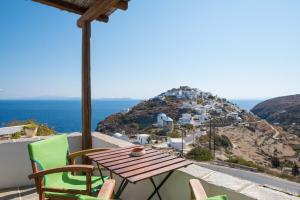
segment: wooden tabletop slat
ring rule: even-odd
[[[127,156],[131,153],[132,149],[130,149],[124,152],[121,152],[117,154],[103,155],[105,156],[101,155],[100,155],[96,157],[97,156],[92,157],[95,161],[97,158],[97,161],[108,159],[113,158],[124,156]],[[152,149],[149,148],[146,148],[145,150],[146,152]]]
[[[116,165],[117,165],[128,162],[133,161],[139,160],[145,158],[150,157],[161,154],[161,152],[157,152],[159,151],[151,153],[138,157],[132,157],[125,159],[112,162],[103,164],[100,164],[105,167],[110,167]]]
[[[192,162],[187,160],[176,164],[165,167],[152,171],[147,172],[142,174],[140,174],[136,176],[129,177],[127,180],[132,183],[135,183],[142,180],[147,179],[154,176],[159,175],[166,172],[178,169],[182,167],[185,167],[191,164],[192,164]]]
[[[133,150],[131,149],[128,150],[123,152],[119,152],[115,154],[103,155],[97,155],[97,156],[95,155],[90,158],[96,159],[99,158],[103,159],[116,157],[120,156],[127,155]]]
[[[166,167],[176,164],[180,164],[180,163],[185,161],[184,159],[180,158],[176,158],[165,162],[152,165],[131,171],[120,174],[119,175],[124,178],[126,178],[139,175],[140,174],[144,174],[148,172],[149,172]]]
[[[133,149],[133,148],[140,147],[138,146],[132,146],[130,147],[122,148],[118,148],[110,150],[107,150],[99,152],[95,152],[87,154],[86,155],[91,158],[93,158],[95,156],[104,155],[102,156],[107,155],[116,154],[122,152]]]
[[[122,160],[129,158],[133,158],[132,157],[129,152],[128,154],[127,152],[127,155],[119,156],[120,157],[108,158],[97,158],[94,160],[103,164],[115,161]],[[153,153],[158,151],[156,150],[148,150],[147,152],[148,154]]]
[[[154,160],[141,163],[136,163],[133,165],[127,167],[123,167],[119,169],[113,171],[117,174],[119,174],[131,171],[145,167],[160,163],[171,160],[176,159],[176,157],[174,156],[169,156],[160,158]]]
[[[117,156],[121,154],[127,154],[131,152],[132,150],[132,148],[129,149],[123,150],[122,150],[115,152],[108,153],[102,154],[96,154],[88,157],[95,159],[99,157],[104,158],[102,157]]]
[[[98,152],[94,152],[86,154],[88,156],[90,156],[102,154],[111,153],[119,151],[121,151],[134,148],[137,146],[128,146],[130,147],[120,148],[115,148],[108,150]]]
[[[171,157],[170,155],[166,154],[160,154],[158,155],[146,158],[144,158],[142,159],[129,162],[128,162],[121,164],[109,167],[110,170],[115,170],[128,167],[138,164],[148,162],[161,158],[167,157]]]

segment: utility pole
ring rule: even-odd
[[[212,130],[212,124],[210,119],[209,124],[209,128],[210,126],[209,131],[209,150],[213,149],[211,147],[211,141],[212,137],[211,130],[212,132],[211,128]]]
[[[195,147],[195,133],[193,129],[193,147]]]
[[[215,141],[216,135],[215,124],[213,124],[213,146],[214,154],[214,158],[215,160],[215,155],[216,145]]]
[[[184,132],[183,130],[181,136],[182,134],[182,143],[181,141],[182,145],[181,152],[181,157],[185,157],[183,155],[183,142],[184,136]]]

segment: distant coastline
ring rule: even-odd
[[[56,130],[58,132],[72,132],[81,130],[81,102],[79,98],[47,99],[0,99],[0,127],[5,125],[5,123],[16,120],[21,120],[34,119],[41,123],[45,123]],[[112,114],[121,111],[124,109],[132,107],[142,101],[138,99],[124,98],[101,98],[101,99],[92,99],[93,110],[92,121],[92,125],[93,131],[96,127],[97,123]],[[248,100],[244,99],[242,100],[236,99],[231,101],[244,109],[249,110],[262,100]]]
[[[17,120],[20,121],[31,119],[35,120],[40,123],[45,123],[60,133],[66,133],[73,132],[81,130],[81,102],[79,99],[67,100],[66,99],[62,100],[57,99],[55,100],[48,100],[44,99],[34,100],[15,99],[13,100],[0,100],[0,127],[5,126],[6,123]],[[114,113],[122,111],[122,109],[130,108],[140,102],[142,100],[128,99],[122,99],[124,100],[116,99],[111,100],[101,99],[92,99],[92,129],[95,130],[97,122],[101,121],[106,117]]]
[[[47,97],[34,97],[16,98],[0,98],[0,101],[24,101],[31,100],[52,101],[60,101],[65,100],[70,101],[74,100],[77,101],[81,100],[81,97],[51,97],[45,96]],[[97,100],[102,101],[100,100],[108,101],[108,100],[112,101],[116,101],[133,100],[138,100],[140,101],[144,99],[138,99],[126,97],[123,98],[94,98],[91,100]]]

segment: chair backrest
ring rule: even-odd
[[[191,200],[203,200],[207,199],[207,196],[205,191],[202,185],[198,179],[190,179],[189,183],[191,190]]]
[[[64,135],[57,135],[47,139],[29,144],[28,146],[28,150],[31,161],[37,165],[42,169],[47,169],[52,168],[61,167],[66,165],[68,161],[67,157],[68,155],[68,142],[67,137],[64,133]]]

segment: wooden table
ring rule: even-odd
[[[132,149],[137,146],[132,147],[122,148],[87,154],[88,157],[97,163],[98,167],[101,166],[113,173],[118,175],[123,179],[116,193],[116,198],[119,198],[129,182],[134,184],[138,182],[149,178],[154,187],[154,192],[150,195],[148,199],[151,199],[156,193],[161,200],[159,190],[175,170],[192,164],[192,162],[184,159],[183,158],[179,158],[163,152],[149,148],[145,148],[146,154],[142,156],[138,157],[134,157],[130,155]],[[159,185],[157,187],[152,177],[168,172],[168,173]],[[101,169],[100,171],[102,176]]]

